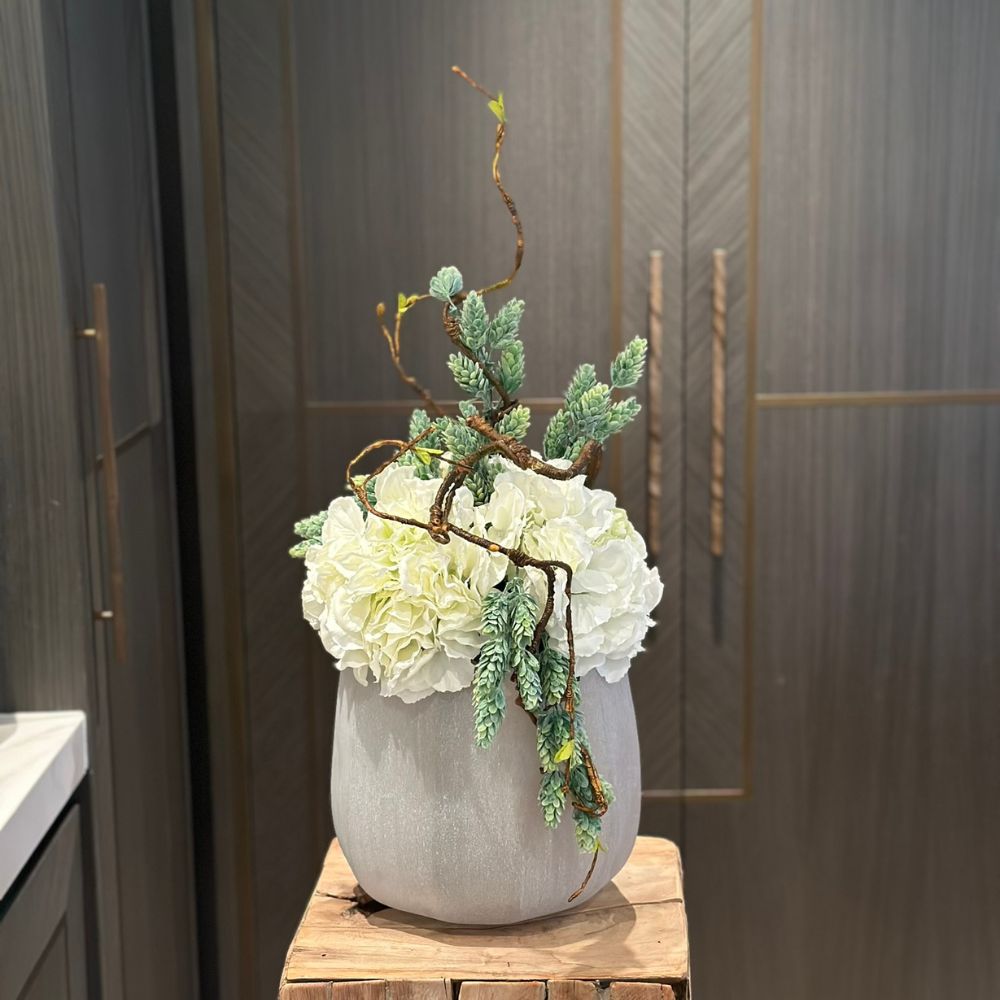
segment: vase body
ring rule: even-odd
[[[484,750],[474,746],[471,691],[436,693],[412,705],[380,694],[377,685],[362,686],[350,672],[340,677],[334,734],[331,797],[334,827],[346,857],[363,890],[384,905],[454,923],[488,925],[520,922],[560,911],[585,901],[607,884],[628,860],[638,829],[641,789],[637,729],[628,678],[611,684],[593,671],[581,679],[582,708],[594,760],[603,777],[613,785],[616,798],[603,820],[601,839],[604,846],[586,890],[572,904],[567,901],[586,875],[592,857],[578,852],[570,808],[556,830],[545,827],[537,800],[539,773],[534,722],[515,705],[515,692],[507,687],[508,714],[492,746]]]

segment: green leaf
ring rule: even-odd
[[[504,415],[497,423],[496,430],[501,434],[512,437],[519,441],[523,441],[529,431],[531,415],[529,408],[523,405],[519,405]]]
[[[416,438],[430,427],[431,421],[426,411],[420,408],[417,408],[412,411],[409,423],[408,433],[411,439]]]
[[[397,315],[405,314],[412,305],[418,300],[419,296],[413,295],[408,296],[401,292],[397,293]]]
[[[593,854],[597,851],[600,841],[601,821],[599,817],[575,810],[574,817],[576,839],[581,853]]]
[[[463,284],[463,279],[459,270],[452,266],[447,266],[440,269],[430,281],[429,286],[429,294],[434,298],[443,302],[450,302],[453,296],[462,290]]]
[[[444,453],[441,449],[418,447],[412,449],[414,454],[423,465],[430,465],[433,456],[438,456]]]
[[[453,418],[446,418],[447,422],[444,426],[443,435],[445,447],[456,458],[461,458],[472,454],[483,446],[485,439],[464,422]]]
[[[562,773],[556,771],[543,773],[541,778],[538,798],[542,811],[545,824],[551,828],[557,827],[565,810],[566,796]]]
[[[644,338],[636,337],[621,351],[611,364],[611,385],[617,388],[627,388],[635,385],[642,376],[646,358],[647,344]]]
[[[562,763],[569,759],[572,755],[574,750],[575,744],[574,740],[567,740],[552,758],[555,763]]]
[[[524,353],[523,344],[519,341],[514,341],[504,348],[501,353],[499,366],[500,380],[506,393],[516,393],[523,382],[525,370]]]
[[[497,118],[501,124],[506,124],[506,119],[503,94],[502,91],[498,93],[496,100],[492,100],[488,102],[488,106]]]
[[[552,771],[557,769],[558,765],[554,758],[565,742],[569,739],[570,721],[568,714],[560,705],[546,710],[538,716],[536,739],[540,767],[544,771]]]
[[[606,420],[611,403],[609,386],[603,383],[597,383],[584,391],[570,408],[570,415],[574,423],[577,435],[581,437],[594,437],[602,428],[602,423]]]
[[[467,347],[481,357],[486,344],[488,321],[487,312],[481,295],[476,291],[471,291],[463,302],[460,323],[462,337]]]
[[[604,437],[597,440],[603,441],[612,434],[619,432],[633,420],[641,410],[641,406],[633,396],[626,399],[616,402],[610,407],[607,418]]]
[[[550,419],[543,438],[543,457],[547,459],[564,457],[565,452],[571,441],[570,432],[570,422],[569,417],[565,409],[559,409]]]
[[[565,695],[568,683],[569,673],[569,665],[568,658],[546,643],[544,643],[540,652],[540,672],[544,702],[549,706],[553,706],[559,703]]]
[[[447,363],[459,388],[472,395],[488,398],[490,393],[491,387],[486,375],[475,361],[463,354],[451,354]]]
[[[565,398],[567,406],[571,407],[577,403],[582,395],[596,384],[596,370],[594,365],[587,363],[579,366],[574,374],[566,391]]]
[[[495,317],[490,321],[486,337],[487,346],[494,350],[504,347],[516,338],[524,309],[524,301],[519,299],[512,299],[499,309]]]

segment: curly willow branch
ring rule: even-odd
[[[452,536],[493,553],[503,554],[514,567],[538,569],[546,576],[547,598],[535,628],[530,649],[537,654],[554,609],[558,573],[563,573],[566,602],[566,631],[568,651],[568,680],[562,704],[568,716],[570,740],[575,739],[577,707],[575,701],[576,654],[572,621],[572,569],[566,562],[536,558],[518,548],[506,547],[450,522],[453,499],[478,462],[492,453],[501,455],[520,468],[554,480],[567,480],[584,473],[589,484],[596,476],[603,452],[600,443],[588,439],[574,462],[567,469],[556,467],[536,457],[526,445],[496,430],[497,421],[518,403],[509,396],[490,367],[476,357],[463,341],[454,309],[445,306],[442,319],[444,331],[456,348],[476,363],[502,402],[495,411],[466,417],[467,425],[487,440],[487,444],[471,455],[452,460],[425,521],[380,510],[368,497],[369,482],[415,447],[434,430],[432,426],[411,440],[383,439],[369,444],[347,464],[346,481],[362,507],[372,516],[426,531],[437,543],[448,544]],[[479,290],[482,296],[512,285],[522,263],[525,245],[522,224],[513,199],[503,186],[499,166],[506,129],[504,121],[497,124],[491,174],[516,231],[515,259],[510,275]],[[383,322],[379,328],[388,346],[391,359],[402,381],[419,395],[427,408],[440,417],[444,412],[428,390],[406,371],[401,360],[401,332],[404,315],[411,307],[432,297],[426,294],[410,297],[405,307],[397,310],[392,334]],[[572,794],[570,783],[571,760],[567,760],[564,770],[564,790],[570,797],[573,809],[595,816],[604,816],[609,804],[588,748],[579,747],[594,805],[588,805]],[[355,475],[356,466],[369,455],[387,447],[396,451],[367,474]],[[451,70],[491,100],[496,98],[457,66]],[[596,867],[597,851],[581,886],[568,898],[571,902],[584,891]],[[386,308],[381,302],[375,311],[380,321],[385,314]],[[452,299],[457,306],[466,296],[461,293]],[[524,709],[537,724],[537,713]]]

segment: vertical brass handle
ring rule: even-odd
[[[92,289],[93,315],[94,326],[80,331],[78,335],[94,343],[96,351],[100,439],[102,452],[102,474],[104,485],[105,526],[110,578],[110,608],[95,610],[95,619],[110,622],[112,629],[115,662],[124,663],[126,656],[126,631],[125,624],[123,553],[120,525],[120,496],[113,419],[109,330],[106,287],[102,284],[93,284]]]
[[[655,249],[649,253],[649,272],[647,326],[648,357],[647,398],[647,512],[646,535],[650,560],[653,565],[657,563],[660,552],[662,497],[662,277],[663,253]]]
[[[712,378],[711,433],[710,508],[710,551],[713,557],[722,557],[724,550],[725,431],[726,398],[726,250],[717,248],[713,253],[712,298]]]

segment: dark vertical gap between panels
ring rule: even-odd
[[[196,450],[192,359],[182,200],[181,160],[175,71],[173,23],[170,0],[148,0],[150,56],[156,141],[154,152],[159,181],[158,197],[161,235],[169,381],[181,593],[182,636],[186,677],[186,699],[195,874],[199,989],[203,997],[212,997],[217,991],[218,958],[216,896],[214,873],[213,826],[206,663],[197,484],[194,474]]]
[[[684,0],[683,34],[684,38],[683,51],[682,152],[681,268],[682,274],[680,301],[681,320],[680,383],[682,390],[681,425],[679,439],[681,452],[679,469],[684,481],[680,493],[680,540],[679,623],[680,715],[679,786],[682,791],[687,787],[687,673],[688,668],[686,615],[687,577],[688,568],[687,487],[688,428],[687,424],[688,294],[689,148],[690,107],[690,46],[691,0]],[[679,813],[679,846],[683,854],[686,849],[688,803],[682,795]]]

